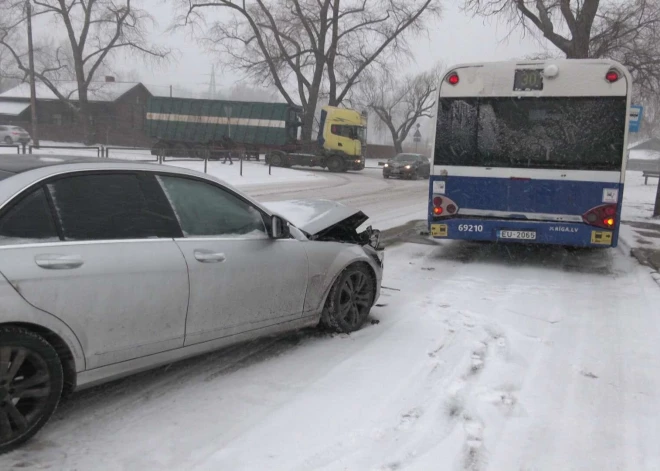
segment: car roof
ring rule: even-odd
[[[239,194],[267,213],[271,213],[259,203],[227,182],[210,175],[186,168],[167,165],[160,165],[155,162],[138,162],[126,160],[83,156],[31,154],[0,154],[0,208],[19,192],[39,181],[57,175],[82,171],[139,171],[169,173],[205,179],[219,184]]]

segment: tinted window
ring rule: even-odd
[[[7,130],[5,126],[0,126],[0,131],[5,131]]]
[[[331,125],[331,132],[332,134],[353,139],[358,139],[359,135],[358,134],[358,126],[338,125]]]
[[[40,188],[34,191],[13,205],[0,219],[0,245],[37,242],[58,241],[59,239],[52,215],[50,210],[44,190]]]
[[[410,162],[419,161],[422,159],[420,155],[414,154],[398,154],[394,159],[395,161],[402,162]]]
[[[576,98],[510,98],[458,98],[441,100],[437,125],[435,160],[436,165],[455,165],[497,167],[620,170],[622,163],[626,113],[626,97]]]
[[[184,178],[167,176],[160,176],[159,179],[168,198],[174,209],[184,234],[188,236],[234,236],[241,235],[251,237],[266,237],[265,226],[260,212],[247,203],[219,187],[196,180]]]
[[[174,216],[170,210],[169,214],[157,200],[157,195],[147,194],[145,190],[146,183],[133,174],[98,174],[94,175],[81,175],[63,178],[47,185],[53,197],[58,217],[61,223],[64,237],[68,240],[135,239],[161,237],[173,237],[180,234]]]

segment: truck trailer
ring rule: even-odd
[[[150,153],[161,156],[196,157],[219,159],[228,152],[246,159],[260,160],[260,155],[264,153],[266,162],[274,166],[289,167],[294,165],[323,167],[336,172],[351,170],[363,170],[365,161],[365,150],[366,117],[355,110],[327,106],[322,108],[318,139],[312,142],[301,142],[298,138],[301,108],[283,103],[248,102],[158,97],[151,97],[148,102],[145,128],[148,136],[155,140]]]

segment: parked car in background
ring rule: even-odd
[[[27,155],[0,155],[0,453],[10,451],[36,433],[49,420],[63,393],[254,338],[322,323],[330,329],[347,333],[361,328],[380,293],[383,263],[378,230],[356,231],[368,218],[363,213],[329,201],[278,203],[274,210],[297,219],[299,227],[217,179],[186,169],[92,158]]]
[[[0,125],[0,143],[10,145],[19,143],[24,144],[28,144],[31,140],[29,133],[24,129],[18,126],[6,125]]]
[[[430,162],[428,158],[420,154],[406,153],[401,153],[386,162],[383,167],[383,178],[395,177],[411,179],[424,178],[429,178],[431,172],[430,167]]]

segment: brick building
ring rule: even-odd
[[[112,77],[107,77],[105,82],[92,82],[89,88],[88,97],[90,104],[91,125],[94,134],[92,139],[94,144],[131,146],[151,146],[151,140],[144,135],[144,127],[147,99],[153,95],[143,84],[135,82],[115,82]],[[84,138],[82,127],[78,125],[75,112],[65,103],[58,99],[52,91],[42,83],[37,83],[37,113],[40,139],[62,142],[83,142]],[[23,83],[0,94],[0,124],[18,125],[31,132],[30,90],[29,84]],[[77,83],[73,82],[57,82],[59,92],[75,101],[77,94]]]

